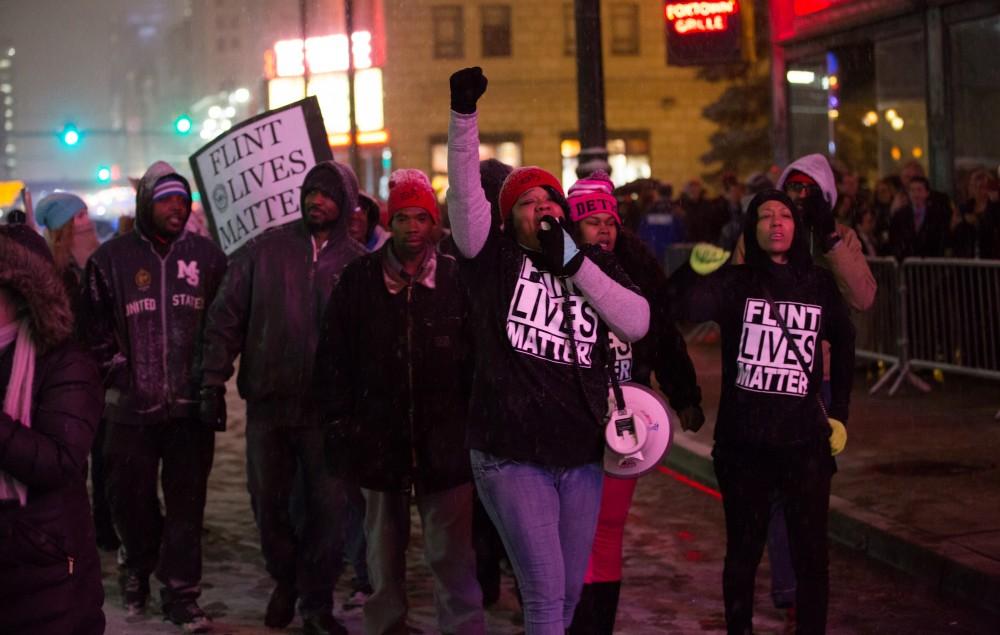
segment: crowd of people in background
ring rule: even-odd
[[[958,200],[933,189],[922,165],[915,160],[903,164],[898,174],[890,174],[871,184],[841,161],[831,161],[839,200],[834,211],[837,222],[855,230],[866,256],[904,259],[908,257],[938,257],[1000,259],[1000,179],[995,171],[982,167],[966,172],[960,184]],[[679,196],[674,199],[672,186],[652,179],[642,179],[616,189],[624,211],[623,222],[638,233],[661,260],[668,244],[712,242],[727,250],[733,248],[746,206],[753,195],[776,184],[778,171],[773,166],[769,170],[756,173],[742,180],[734,173],[724,173],[718,180],[718,196],[711,197],[700,180],[692,179],[685,184]]]
[[[776,576],[774,599],[803,634],[824,632],[828,590],[825,522],[835,455],[845,444],[855,337],[847,310],[866,311],[877,290],[864,256],[1000,258],[1000,197],[995,173],[972,170],[959,205],[933,189],[917,162],[869,187],[854,171],[816,154],[743,178],[723,173],[717,198],[693,178],[674,199],[672,187],[647,178],[616,188],[603,170],[584,176],[568,190],[547,170],[479,160],[477,103],[487,90],[486,76],[474,67],[451,76],[448,200],[442,206],[424,173],[406,168],[392,172],[387,203],[359,190],[353,170],[337,161],[320,162],[305,175],[300,194],[301,220],[267,232],[228,259],[199,220],[188,181],[167,163],[155,162],[137,183],[135,222],[101,245],[81,198],[61,192],[39,201],[34,218],[48,240],[24,225],[7,225],[0,236],[0,377],[6,385],[0,445],[0,590],[25,601],[0,613],[0,632],[103,633],[99,548],[118,551],[120,602],[135,616],[147,612],[151,575],[159,579],[162,615],[191,633],[208,631],[212,620],[198,604],[202,588],[201,538],[216,432],[227,428],[226,387],[232,375],[246,407],[247,482],[264,560],[274,584],[262,621],[282,629],[300,612],[305,634],[347,633],[333,615],[333,589],[348,563],[356,573],[347,607],[363,607],[366,633],[405,633],[408,607],[405,574],[411,503],[420,513],[441,632],[483,634],[483,608],[498,600],[498,559],[507,557],[516,576],[528,633],[611,633],[622,579],[623,532],[636,483],[607,478],[602,469],[609,386],[624,380],[661,388],[684,430],[697,431],[704,421],[697,378],[675,319],[713,319],[722,327],[724,402],[716,427],[715,466],[726,501],[727,545],[724,597],[730,633],[750,632],[756,564],[766,541]],[[745,329],[785,328],[783,317],[807,335],[808,349],[794,352],[799,367],[764,373],[735,346]],[[709,243],[732,260],[713,273],[686,266],[670,281],[661,268],[671,244]],[[94,525],[86,523],[88,455]]]

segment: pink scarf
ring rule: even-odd
[[[0,326],[0,351],[4,350],[13,343],[15,347],[11,374],[3,403],[3,412],[26,428],[31,428],[31,399],[35,368],[35,347],[32,340],[28,320],[24,319],[4,326]],[[27,487],[4,471],[0,470],[0,500],[18,499],[22,507],[26,504]]]

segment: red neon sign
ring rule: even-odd
[[[665,5],[665,18],[672,25],[675,32],[680,35],[721,32],[727,30],[729,17],[736,15],[738,11],[738,6],[736,0],[718,0],[712,1],[669,3]]]

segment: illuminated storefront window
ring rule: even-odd
[[[268,81],[268,108],[276,108],[297,101],[308,95],[315,95],[318,99],[331,146],[347,146],[350,142],[349,86],[347,74],[348,58],[347,36],[342,34],[310,38],[306,40],[306,58],[309,64],[310,76],[308,90],[305,89],[302,39],[278,41],[273,47],[273,56],[269,60],[275,76]],[[373,67],[372,40],[369,31],[354,32],[351,39],[355,68],[355,117],[359,144],[385,144],[388,140],[388,133],[384,128],[382,68]]]
[[[645,131],[627,133],[619,133],[609,132],[607,144],[608,162],[612,170],[611,177],[617,187],[641,178],[649,178],[651,174],[649,147],[649,134]],[[570,187],[577,179],[576,170],[579,163],[580,145],[578,138],[565,136],[560,145],[560,152],[562,159],[562,167],[561,178],[564,189]]]
[[[495,159],[514,167],[522,166],[523,149],[520,134],[480,134],[479,152],[480,160]],[[448,186],[447,167],[447,136],[436,136],[431,139],[431,175],[432,187],[442,201]]]

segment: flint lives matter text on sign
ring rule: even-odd
[[[228,256],[250,240],[267,230],[301,218],[300,201],[300,188],[306,172],[318,162],[332,158],[323,121],[316,97],[311,97],[285,107],[267,112],[240,123],[196,152],[190,159],[191,165],[213,235]]]

